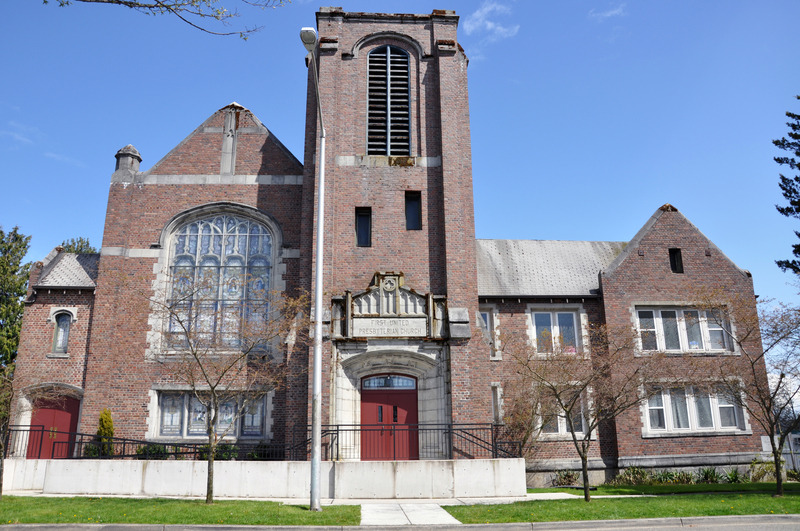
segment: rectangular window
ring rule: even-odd
[[[541,407],[540,420],[541,418],[541,431],[543,434],[556,435],[566,435],[570,434],[570,430],[566,412],[557,405],[554,400],[546,400]],[[571,411],[571,418],[574,429],[577,434],[583,434],[586,428],[585,415],[585,407],[584,398],[582,395]]]
[[[685,388],[661,389],[657,387],[647,401],[647,417],[649,421],[649,430],[657,432],[686,432],[744,430],[744,424],[741,408],[732,400],[721,393],[709,394],[691,386]]]
[[[422,230],[422,225],[421,192],[407,191],[405,193],[405,205],[406,227],[407,230]]]
[[[642,350],[661,350],[671,352],[733,350],[727,323],[723,321],[721,312],[686,309],[637,309],[638,325]]]
[[[159,395],[159,435],[163,437],[207,437],[207,411],[202,402],[191,392],[164,392]],[[265,436],[266,416],[266,397],[259,397],[245,405],[241,398],[230,398],[220,403],[216,426],[216,432],[219,437],[227,430],[224,437],[261,437]],[[240,412],[240,406],[245,408]]]
[[[684,273],[683,265],[682,260],[681,249],[677,248],[671,248],[669,250],[670,268],[673,273]]]
[[[355,210],[356,242],[357,246],[362,247],[371,247],[371,207],[357,207]]]
[[[575,353],[579,347],[578,334],[578,326],[579,320],[576,312],[568,311],[561,311],[539,312],[533,311],[532,316],[536,347],[539,352],[553,352],[554,347],[556,352]]]

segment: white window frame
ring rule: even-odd
[[[537,430],[539,434],[539,440],[546,441],[557,441],[572,440],[572,436],[569,430],[565,412],[562,409],[557,415],[557,432],[545,432],[543,418],[541,408],[537,417]],[[580,431],[576,431],[576,435],[580,438],[584,436],[588,428],[587,415],[590,410],[590,393],[583,391],[580,400],[581,413],[580,417],[582,426]],[[597,438],[597,434],[595,430],[591,436],[592,441]]]
[[[191,406],[194,395],[193,391],[179,390],[165,390],[156,391],[157,413],[155,417],[154,436],[157,440],[172,441],[196,441],[208,437],[204,427],[202,433],[190,433],[190,424]],[[262,429],[260,435],[246,435],[242,434],[245,424],[245,415],[233,419],[234,427],[230,429],[222,440],[229,441],[250,441],[254,442],[271,439],[270,427],[271,423],[269,407],[271,403],[272,393],[262,396],[255,403],[260,403]],[[179,396],[181,401],[180,428],[177,435],[163,433],[163,399],[167,396]],[[221,407],[217,421],[217,429],[219,429],[222,412]],[[237,411],[241,406],[241,398],[236,398],[236,405]]]
[[[641,404],[642,430],[643,437],[671,437],[721,435],[741,435],[752,434],[746,410],[738,405],[728,406],[720,403],[719,392],[706,392],[694,386],[680,386],[671,388],[655,386],[650,390],[657,390],[657,393],[648,392]],[[673,408],[673,390],[683,390],[685,394],[685,399],[688,427],[678,427]],[[704,428],[699,425],[698,398],[708,396],[711,411],[713,426]],[[735,412],[736,426],[726,427],[721,425],[720,407],[733,407]],[[653,427],[651,423],[651,412],[659,409],[663,411],[664,423],[664,428]],[[661,398],[661,407],[655,404],[657,396]]]
[[[670,353],[702,354],[707,353],[732,353],[736,350],[731,335],[732,331],[730,322],[726,319],[721,327],[717,324],[716,320],[708,315],[708,311],[689,307],[673,306],[648,306],[636,305],[634,309],[634,319],[637,331],[639,346],[643,352],[649,352],[660,351]],[[667,348],[666,340],[664,312],[675,312],[679,344],[679,348]],[[690,348],[689,329],[686,322],[691,322],[686,316],[686,312],[697,312],[699,318],[697,322],[701,334],[702,348]],[[652,312],[653,316],[656,341],[656,348],[646,348],[642,333],[653,330],[643,324],[641,312]],[[711,348],[711,330],[719,330],[723,331],[724,348]]]
[[[491,347],[490,360],[494,361],[498,361],[502,360],[501,345],[500,345],[498,324],[499,320],[499,313],[496,304],[490,304],[486,303],[479,305],[478,316],[478,325]],[[488,316],[488,322],[485,320]]]
[[[557,314],[562,313],[573,313],[574,319],[576,342],[575,349],[577,353],[583,352],[584,357],[589,357],[588,351],[589,349],[588,318],[585,309],[582,304],[541,304],[531,303],[526,309],[528,328],[529,344],[539,353],[539,347],[537,343],[537,338],[535,320],[535,314],[551,313],[551,324],[553,332],[553,337],[560,337],[560,332],[558,326]],[[542,353],[550,352],[546,350]]]

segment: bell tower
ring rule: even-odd
[[[316,51],[321,106],[326,129],[326,196],[325,200],[324,291],[332,312],[323,368],[323,389],[331,389],[323,399],[324,423],[361,423],[361,384],[376,375],[397,375],[400,381],[416,380],[419,423],[488,422],[491,418],[490,384],[481,380],[480,347],[471,330],[476,318],[478,306],[467,72],[468,60],[457,40],[458,16],[451,10],[435,10],[430,15],[351,13],[330,6],[317,12],[318,45]],[[306,117],[303,238],[309,280],[314,278],[314,231],[320,151],[316,96],[313,75],[309,70]],[[404,313],[410,306],[390,301],[414,301],[412,313]],[[374,299],[375,311],[366,303]]]

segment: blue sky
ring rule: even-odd
[[[789,257],[800,222],[781,217],[773,207],[782,200],[777,184],[780,168],[771,159],[780,153],[770,141],[787,133],[785,111],[800,112],[800,75],[796,26],[800,13],[798,1],[538,2],[517,0],[337,1],[345,10],[429,13],[434,9],[454,9],[461,17],[458,39],[468,54],[477,238],[628,241],[660,205],[671,202],[740,266],[753,272],[758,295],[798,301],[793,275],[780,273],[773,260]],[[252,110],[297,157],[302,159],[306,73],[298,28],[313,25],[320,3],[297,0],[283,8],[262,11],[239,6],[242,24],[265,26],[249,40],[205,35],[172,17],[150,17],[117,6],[77,4],[64,8],[34,0],[5,0],[0,27],[3,81],[0,87],[0,225],[33,235],[29,258],[39,260],[64,239],[83,236],[100,246],[109,184],[117,150],[131,142],[143,155],[142,169],[148,169],[211,114],[234,100]]]

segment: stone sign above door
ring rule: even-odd
[[[429,294],[421,295],[404,285],[404,273],[379,272],[374,275],[372,283],[366,291],[354,295],[348,290],[344,296],[334,297],[331,315],[333,339],[358,338],[419,338],[442,339],[447,337],[445,324],[447,312],[446,297]]]

